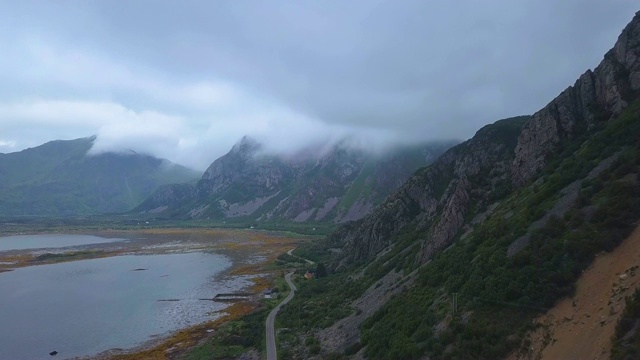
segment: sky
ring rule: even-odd
[[[587,70],[595,67],[640,6],[633,0],[533,0],[381,1],[287,0],[173,1],[151,0],[121,1],[10,1],[0,1],[0,152],[14,152],[55,139],[70,139],[98,135],[92,153],[132,150],[161,157],[201,170],[230,149],[243,135],[251,135],[275,152],[288,152],[312,144],[335,141],[348,136],[369,147],[420,141],[469,138],[484,125],[506,117],[535,113]]]

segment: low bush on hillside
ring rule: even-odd
[[[252,349],[256,349],[260,350],[264,348],[265,330],[265,322],[269,309],[265,308],[245,316],[240,319],[231,321],[216,329],[212,337],[202,344],[192,349],[185,357],[186,360],[208,360],[236,358]]]

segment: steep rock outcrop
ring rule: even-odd
[[[294,193],[288,201],[288,205],[284,214],[285,218],[297,221],[305,221],[318,211],[325,207],[327,200],[334,198],[341,198],[345,191],[345,187],[352,183],[359,174],[366,160],[367,155],[363,152],[339,146],[324,156],[316,160],[313,165],[309,165],[300,176],[304,186],[299,186],[300,190]],[[328,213],[327,210],[319,220],[323,220]],[[333,207],[338,203],[334,202]]]
[[[278,191],[283,182],[291,181],[293,175],[293,169],[289,167],[278,157],[261,154],[262,146],[254,140],[245,136],[239,143],[234,146],[228,154],[215,160],[205,172],[196,187],[199,197],[207,197],[228,190],[234,186],[243,185],[243,189],[238,189],[238,197],[242,200],[253,200],[252,196],[259,197],[269,195]],[[242,197],[246,195],[251,197]]]
[[[429,230],[427,237],[429,241],[424,242],[421,254],[421,262],[423,263],[427,261],[436,253],[442,250],[451,243],[458,232],[464,224],[470,198],[469,193],[472,187],[471,183],[464,176],[452,182],[455,189],[444,206],[439,221],[434,224]]]
[[[580,132],[594,128],[599,121],[606,121],[620,114],[637,94],[640,89],[640,11],[623,31],[614,46],[605,56],[603,60],[593,71],[588,70],[576,82],[534,115],[524,127],[519,137],[512,166],[512,177],[514,184],[521,186],[533,179],[540,169],[544,167],[550,154],[557,149],[561,140],[573,137]]]
[[[466,216],[473,204],[485,204],[489,201],[488,194],[502,184],[510,181],[509,166],[513,158],[513,150],[522,125],[528,116],[498,121],[479,130],[473,138],[449,150],[430,166],[417,172],[405,184],[392,194],[378,207],[362,220],[333,234],[331,240],[344,247],[339,263],[357,262],[370,259],[394,242],[402,232],[409,231],[418,233],[423,240],[421,243],[420,262],[427,262],[433,254],[449,246],[464,224]],[[475,191],[477,195],[472,198],[471,193]]]

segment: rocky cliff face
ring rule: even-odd
[[[491,203],[491,193],[509,182],[509,165],[513,159],[513,152],[520,129],[527,116],[503,120],[479,130],[472,139],[449,150],[429,167],[416,173],[401,187],[387,198],[385,202],[360,221],[334,234],[334,241],[344,246],[343,256],[340,261],[346,263],[370,259],[395,241],[404,232],[411,232],[422,238],[419,260],[426,263],[433,254],[449,246],[464,224],[469,214],[478,212]]]
[[[250,196],[258,195],[258,196],[267,195],[282,186],[284,182],[291,181],[294,174],[294,170],[277,157],[260,154],[262,146],[251,138],[245,137],[233,147],[229,153],[213,162],[203,175],[197,186],[198,194],[204,197],[213,195],[230,189],[240,183],[251,189]]]
[[[454,143],[448,142],[394,148],[384,155],[375,155],[340,143],[318,158],[317,152],[307,150],[285,157],[266,154],[259,143],[249,138],[245,137],[226,154],[213,162],[193,189],[186,187],[171,186],[162,188],[138,207],[136,211],[162,216],[201,218],[232,218],[253,221],[268,221],[285,220],[297,222],[320,221],[342,222],[361,218],[392,191],[402,184],[415,170],[432,162]]]
[[[637,13],[632,22],[628,24],[619,37],[614,47],[605,56],[603,60],[593,71],[588,70],[578,80],[542,109],[533,115],[532,119],[525,125],[519,137],[512,166],[512,176],[514,184],[521,186],[531,180],[546,163],[549,155],[557,149],[562,140],[576,136],[580,132],[587,131],[597,126],[599,121],[606,121],[619,115],[628,105],[630,100],[640,89],[640,13]]]

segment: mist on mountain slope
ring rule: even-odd
[[[250,127],[245,123],[234,125],[225,125],[224,129],[213,126],[201,132],[187,130],[175,125],[166,126],[166,130],[148,125],[156,130],[130,129],[128,125],[102,128],[98,135],[89,155],[111,152],[124,152],[135,151],[160,157],[199,170],[204,170],[216,159],[225,154],[244,138],[248,138],[260,144],[260,154],[276,155],[284,158],[295,157],[320,157],[333,149],[336,145],[381,156],[397,147],[405,147],[429,142],[448,143],[460,142],[461,138],[407,132],[384,130],[372,128],[328,124],[318,121],[282,118],[267,120],[256,120]]]
[[[595,65],[637,5],[629,0],[606,2],[591,0],[498,1],[490,4],[467,0],[458,3],[356,1],[346,6],[341,2],[228,2],[189,2],[181,6],[153,1],[127,3],[100,1],[57,5],[27,2],[6,4],[0,13],[0,41],[5,51],[0,63],[0,153],[13,152],[56,139],[74,139],[95,134],[98,138],[92,152],[135,150],[203,170],[245,135],[253,136],[275,152],[286,153],[315,144],[330,144],[349,135],[368,148],[380,149],[387,145],[437,139],[468,139],[478,128],[501,118],[531,112],[550,99],[585,69]]]

